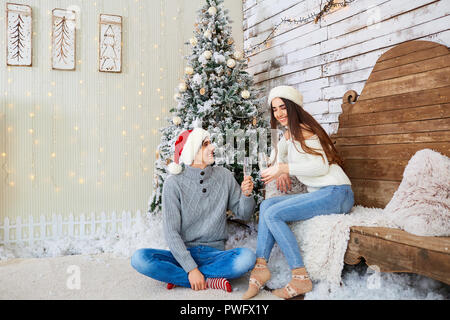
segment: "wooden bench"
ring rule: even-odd
[[[339,118],[339,131],[331,137],[344,161],[344,169],[350,178],[355,196],[355,205],[370,207],[384,208],[390,200],[401,182],[404,169],[411,157],[419,150],[428,148],[450,156],[450,55],[448,47],[429,41],[409,41],[394,47],[383,54],[376,63],[360,95],[351,89],[343,96],[342,113]],[[420,274],[450,284],[450,237],[429,237],[417,236],[398,229],[354,226],[351,230],[344,262],[348,264],[357,264],[363,257],[368,265],[375,265],[383,272],[408,272]]]

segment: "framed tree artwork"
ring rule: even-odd
[[[56,8],[52,10],[52,69],[57,70],[75,70],[76,62],[76,12],[71,10],[61,9]]]
[[[122,70],[122,17],[115,15],[100,14],[99,31],[99,72],[111,72],[120,73]]]
[[[11,3],[6,3],[6,10],[7,14],[6,21],[7,43],[6,48],[7,52],[7,66],[32,66],[32,8],[27,5]]]

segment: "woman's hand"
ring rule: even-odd
[[[243,193],[245,196],[249,196],[253,190],[254,185],[251,176],[245,176],[243,181],[241,185],[241,189]]]
[[[278,177],[276,181],[277,189],[281,191],[286,193],[291,190],[292,190],[292,183],[288,173],[283,173]]]
[[[195,268],[188,273],[188,279],[191,285],[191,288],[196,291],[201,290],[205,290],[206,288],[206,282],[204,276],[199,270],[198,268]]]
[[[262,181],[266,184],[279,177],[286,172],[288,175],[289,171],[288,164],[280,163],[278,163],[266,169],[261,173]]]

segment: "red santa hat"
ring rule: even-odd
[[[182,169],[181,164],[191,165],[194,160],[196,154],[201,147],[203,142],[206,138],[210,138],[209,132],[201,128],[196,128],[194,129],[185,131],[181,133],[175,143],[174,161],[169,164],[168,169],[169,173],[176,175],[180,173]]]

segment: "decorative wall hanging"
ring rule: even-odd
[[[100,33],[99,38],[99,71],[104,72],[121,72],[122,60],[122,17],[115,15],[100,14],[100,25],[99,29]]]
[[[59,70],[75,70],[76,62],[76,12],[71,10],[61,9],[56,8],[52,10],[52,69]]]
[[[7,44],[6,48],[7,52],[7,66],[32,66],[32,10],[30,6],[20,4],[8,3],[6,4],[7,18],[6,17],[7,25]]]

